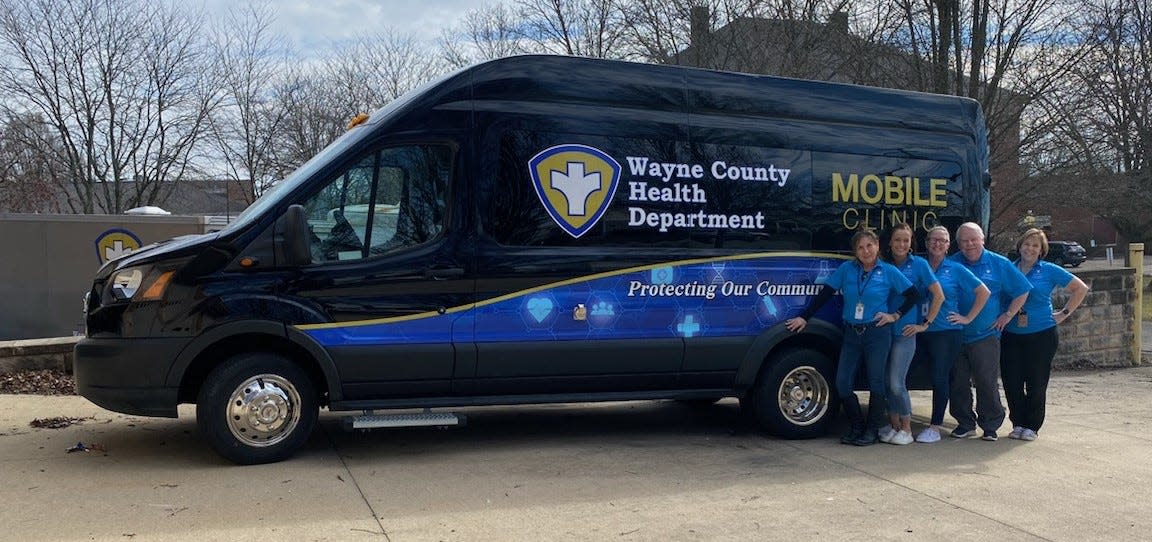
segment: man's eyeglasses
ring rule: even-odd
[[[946,239],[935,238],[931,238],[926,241],[930,244],[948,244],[950,240]]]

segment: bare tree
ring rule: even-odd
[[[912,65],[906,80],[910,89],[972,97],[980,102],[987,118],[994,175],[992,221],[993,230],[1003,229],[1014,223],[1037,189],[1036,183],[1028,180],[1029,171],[1021,167],[1034,152],[1030,145],[1044,146],[1050,124],[1029,116],[1029,108],[1053,92],[1081,60],[1080,49],[1074,46],[1080,35],[1075,14],[1080,3],[1063,0],[895,0],[901,15],[894,26],[887,27],[885,41],[911,53]]]
[[[622,42],[626,28],[620,0],[517,0],[516,4],[519,16],[524,22],[519,27],[519,32],[525,40],[531,42],[540,50],[546,53],[601,58],[613,58],[623,54]]]
[[[1086,62],[1076,67],[1075,80],[1095,115],[1086,119],[1088,130],[1099,135],[1110,169],[1123,173],[1152,169],[1152,0],[1099,0],[1098,4],[1090,7],[1098,24]]]
[[[1061,90],[1065,99],[1049,108],[1065,120],[1061,130],[1053,135],[1059,160],[1053,160],[1056,172],[1077,180],[1092,179],[1093,191],[1072,203],[1085,206],[1110,219],[1121,232],[1130,238],[1145,239],[1152,234],[1152,80],[1152,3],[1148,0],[1096,0],[1082,6],[1085,27],[1092,28],[1084,43],[1085,57],[1073,68],[1073,75]],[[1083,194],[1083,191],[1067,190],[1064,194]]]
[[[247,4],[227,12],[212,33],[222,101],[209,118],[209,134],[218,154],[218,160],[226,170],[228,177],[249,204],[274,182],[274,146],[288,111],[278,106],[274,96],[274,86],[286,67],[288,58],[283,52],[286,46],[283,39],[273,34],[270,27],[274,20],[273,12],[267,4]]]
[[[628,22],[627,37],[630,56],[653,62],[665,62],[691,45],[691,31],[692,9],[700,3],[689,0],[635,0],[624,7],[625,11],[625,18]],[[710,18],[709,25],[716,26],[718,22]],[[708,13],[714,18],[716,10],[710,9]]]
[[[136,0],[0,0],[0,53],[11,60],[0,68],[0,88],[10,98],[1,106],[9,113],[29,112],[42,115],[60,138],[68,166],[69,206],[73,212],[120,212],[134,206],[163,202],[191,166],[213,98],[202,45],[198,40],[200,18],[168,4]]]
[[[42,117],[32,114],[6,118],[0,129],[0,212],[32,213],[37,212],[60,212],[63,202],[57,197],[64,175],[64,167],[60,160],[63,154],[60,143]]]
[[[357,112],[369,112],[401,96],[417,86],[445,72],[448,66],[434,54],[432,50],[413,36],[390,29],[386,29],[376,34],[361,36],[326,59],[321,74],[335,88],[340,89],[335,100],[348,108],[350,118]]]
[[[363,36],[325,56],[320,63],[292,67],[282,78],[274,90],[275,100],[273,108],[281,114],[275,139],[274,164],[270,171],[272,178],[279,178],[289,173],[316,154],[345,131],[350,121],[358,114],[372,112],[445,71],[447,67],[430,48],[423,45],[411,36],[387,30],[372,36]]]
[[[521,28],[523,21],[508,7],[502,2],[467,11],[462,18],[463,22],[457,27],[449,28],[441,34],[441,54],[448,65],[454,68],[461,68],[475,63],[533,51],[521,38],[523,34]]]
[[[275,90],[276,107],[285,112],[273,153],[274,159],[272,171],[275,178],[282,178],[293,171],[336,139],[346,128],[351,110],[331,99],[334,91],[321,77],[299,66],[290,69]]]

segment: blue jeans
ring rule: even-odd
[[[885,370],[891,345],[892,336],[890,327],[877,327],[869,325],[859,332],[852,326],[845,325],[836,378],[837,393],[841,398],[854,396],[854,385],[858,369],[864,364],[871,397],[869,403],[882,405],[886,395]]]
[[[950,376],[952,368],[958,358],[962,345],[963,331],[959,329],[928,332],[918,334],[918,359],[922,362],[931,364],[932,386],[932,411],[930,423],[934,425],[942,425],[950,397]]]
[[[906,378],[915,353],[917,344],[915,335],[908,337],[902,335],[893,336],[887,369],[887,387],[889,412],[906,418],[911,416],[911,406],[910,397],[906,385]]]

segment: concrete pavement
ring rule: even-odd
[[[0,396],[0,540],[391,540],[928,540],[1147,540],[1152,533],[1152,367],[1054,375],[1050,391],[1048,421],[1036,442],[949,440],[930,445],[848,447],[831,437],[800,442],[767,438],[745,429],[733,401],[702,409],[666,402],[471,409],[468,426],[446,430],[420,428],[345,434],[332,414],[323,415],[321,428],[298,457],[276,465],[237,467],[223,462],[198,440],[191,409],[184,407],[178,420],[129,417],[104,411],[77,397]],[[77,425],[55,430],[29,428],[32,419],[57,416],[92,417]],[[913,392],[917,426],[925,421],[929,401],[926,392]],[[65,453],[76,441],[101,444],[108,451]]]

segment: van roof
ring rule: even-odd
[[[680,66],[549,55],[525,55],[502,58],[475,65],[442,80],[441,90],[459,97],[460,85],[471,86],[471,99],[477,102],[492,101],[536,102],[611,105],[624,108],[785,119],[790,118],[972,134],[984,130],[984,119],[977,102],[969,98],[849,84],[720,71]]]

